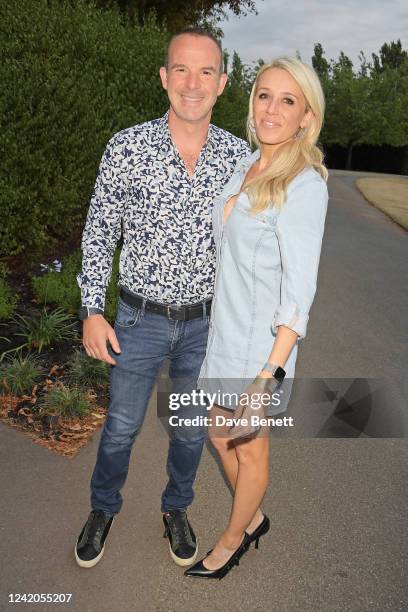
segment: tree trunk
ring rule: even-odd
[[[353,143],[350,142],[348,145],[347,154],[346,166],[346,170],[351,170],[352,168],[352,161]]]

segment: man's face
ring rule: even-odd
[[[214,41],[207,37],[184,34],[177,37],[171,44],[169,51],[169,57],[168,68],[161,67],[160,72],[163,88],[167,90],[171,109],[180,120],[192,123],[210,119],[212,109],[218,97],[224,89],[227,79],[226,75],[220,73],[220,65],[221,61],[220,52]]]

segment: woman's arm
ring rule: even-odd
[[[298,334],[288,327],[281,325],[278,329],[275,341],[271,352],[268,361],[271,364],[277,365],[283,368],[298,338]],[[272,374],[266,370],[262,370],[259,375],[261,378],[271,378]]]
[[[295,187],[289,194],[278,219],[276,228],[280,251],[282,267],[282,278],[280,292],[280,303],[274,315],[272,327],[277,336],[268,359],[269,363],[283,367],[298,339],[305,337],[310,308],[314,299],[328,197],[326,185],[323,180],[313,178]],[[269,372],[262,370],[261,377],[271,377]]]

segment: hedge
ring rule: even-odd
[[[48,248],[57,239],[63,239],[82,228],[101,155],[110,136],[122,128],[162,115],[167,107],[167,99],[158,77],[158,70],[162,62],[168,35],[151,21],[142,28],[125,24],[118,12],[99,10],[78,0],[63,2],[52,0],[19,0],[18,3],[0,3],[0,40],[4,58],[0,65],[0,108],[1,112],[0,147],[2,170],[0,177],[0,256]]]

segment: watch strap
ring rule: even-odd
[[[266,362],[263,367],[263,370],[267,371],[271,373],[275,379],[279,380],[283,380],[286,374],[285,370],[283,368],[276,364],[272,364],[268,362]]]

